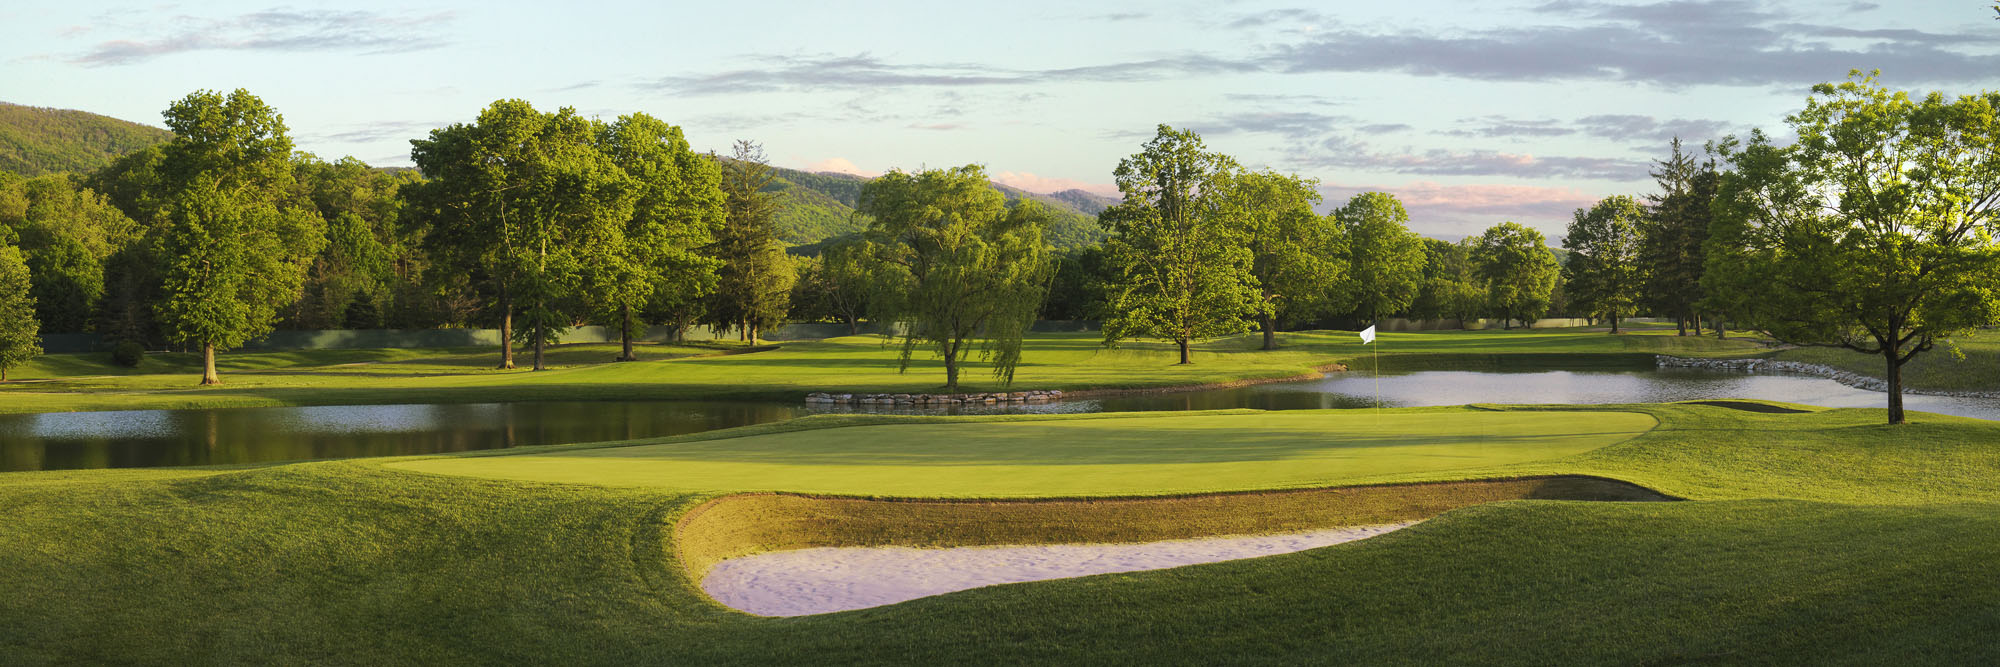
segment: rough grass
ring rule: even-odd
[[[1574,473],[1632,481],[1693,502],[1583,503],[1525,500],[1462,508],[1402,531],[1355,543],[1262,559],[979,589],[867,610],[792,619],[763,619],[729,611],[704,598],[679,566],[673,523],[716,494],[668,488],[559,484],[412,473],[361,460],[226,470],[86,471],[0,474],[0,655],[9,663],[136,663],[1019,664],[1023,663],[1252,664],[1657,664],[1691,662],[1842,664],[1986,664],[2000,661],[2000,582],[1991,565],[2000,533],[2000,423],[1916,414],[1908,427],[1885,427],[1881,409],[1772,414],[1698,405],[1604,407],[1654,415],[1661,426],[1614,445],[1553,460],[1436,471],[1414,476],[1441,481]],[[737,432],[770,433],[803,427],[790,423]]]
[[[615,345],[561,346],[553,355],[556,368],[542,372],[490,370],[498,355],[492,349],[418,350],[343,350],[225,354],[221,358],[223,387],[197,387],[192,357],[155,355],[135,373],[116,368],[100,355],[53,355],[20,372],[29,381],[0,384],[0,412],[238,407],[292,405],[549,400],[698,399],[798,400],[811,391],[930,392],[942,389],[942,362],[918,355],[908,372],[898,372],[897,345],[877,335],[783,344],[778,350],[720,356],[715,348],[655,348],[641,351],[649,361],[610,364]],[[1095,334],[1031,334],[1013,385],[1018,388],[1075,390],[1159,388],[1301,376],[1329,364],[1374,358],[1351,332],[1297,332],[1283,335],[1283,349],[1263,352],[1256,334],[1200,343],[1192,365],[1179,365],[1172,346],[1143,341],[1106,349]],[[1397,363],[1481,364],[1496,359],[1618,365],[1651,364],[1651,354],[1746,355],[1765,349],[1749,341],[1719,341],[1654,332],[1614,336],[1597,332],[1520,330],[1386,333],[1380,338],[1385,369]],[[1002,390],[977,362],[962,377],[964,391]],[[711,355],[659,361],[664,355]]]
[[[2000,332],[1987,331],[1940,344],[1936,349],[1920,354],[1903,367],[1903,378],[1906,388],[1936,391],[2000,391]],[[1778,359],[1826,365],[1878,378],[1886,378],[1886,363],[1882,355],[1866,355],[1839,348],[1810,347],[1784,350],[1772,356]],[[1960,354],[1954,355],[1950,348],[1955,344]]]

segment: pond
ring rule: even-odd
[[[863,410],[748,401],[627,401],[345,406],[96,412],[0,415],[0,471],[204,465],[436,453],[520,446],[658,437],[777,421],[817,412]],[[1150,411],[1243,408],[1270,409],[1369,408],[1379,399],[1386,407],[1502,403],[1628,403],[1737,398],[1764,399],[1833,407],[1883,407],[1884,395],[1815,377],[1686,369],[1554,370],[1534,368],[1369,373],[1365,371],[1337,374],[1321,380],[1203,391],[1118,396],[1017,406],[959,408],[949,413]],[[1909,410],[2000,420],[2000,400],[1905,395]],[[869,409],[873,412],[920,412]]]

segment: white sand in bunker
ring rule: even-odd
[[[1289,553],[1363,539],[1415,524],[1411,523],[1349,527],[1276,535],[1220,537],[1133,544],[1084,544],[947,548],[867,547],[816,548],[751,555],[718,562],[700,585],[715,600],[736,609],[763,616],[800,616],[880,606],[945,593],[993,585],[1167,568]]]

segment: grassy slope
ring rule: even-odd
[[[1631,440],[1560,460],[1428,473],[1438,479],[1566,472],[1642,481],[1699,502],[1606,504],[1517,501],[1460,510],[1398,533],[1348,545],[1246,561],[983,589],[850,613],[782,620],[737,615],[704,599],[674,565],[666,526],[708,495],[663,488],[614,488],[412,474],[365,462],[329,462],[210,472],[172,470],[9,474],[0,479],[0,649],[14,662],[537,662],[714,664],[800,662],[1022,663],[1058,660],[1151,664],[1387,662],[1493,664],[1727,662],[1959,664],[1999,660],[2000,580],[1990,575],[2000,527],[2000,423],[1920,415],[1905,428],[1882,427],[1879,409],[1771,415],[1697,406],[1624,406],[1658,416],[1663,426]],[[752,427],[751,434],[787,430],[796,424]]]
[[[1918,355],[1904,367],[1904,381],[1907,388],[1947,391],[2000,391],[2000,332],[1984,332],[1983,336],[1966,337],[1956,341],[1962,356],[1954,356],[1943,343],[1936,349]],[[1878,378],[1886,377],[1885,360],[1879,355],[1865,355],[1844,349],[1815,347],[1786,350],[1773,355],[1779,359],[1827,365]]]
[[[897,372],[896,345],[876,336],[859,336],[785,345],[771,352],[663,362],[581,364],[546,372],[487,370],[494,352],[452,351],[455,360],[425,364],[423,352],[380,350],[223,354],[224,387],[195,388],[191,362],[187,358],[156,359],[138,373],[120,374],[99,355],[51,355],[17,372],[24,378],[60,376],[45,382],[0,384],[0,412],[414,402],[458,402],[551,399],[722,399],[797,400],[811,390],[926,392],[941,388],[941,363],[919,354],[908,373]],[[1319,366],[1369,355],[1351,332],[1303,332],[1284,335],[1285,348],[1274,352],[1256,351],[1256,335],[1213,340],[1199,346],[1193,366],[1178,366],[1171,346],[1144,341],[1105,350],[1093,334],[1031,334],[1013,386],[1034,389],[1152,388],[1297,376]],[[1644,363],[1653,353],[1742,355],[1763,350],[1753,343],[1647,333],[1624,336],[1546,330],[1383,334],[1384,368],[1539,356],[1572,365],[1598,361],[1621,364]],[[966,391],[1002,388],[976,363],[960,378]],[[611,347],[582,347],[560,360],[610,359]],[[363,361],[401,361],[405,365],[329,366]]]

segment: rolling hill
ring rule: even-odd
[[[103,167],[118,157],[169,140],[173,136],[167,130],[82,111],[26,106],[0,102],[0,169],[26,176],[63,172],[87,172]]]

